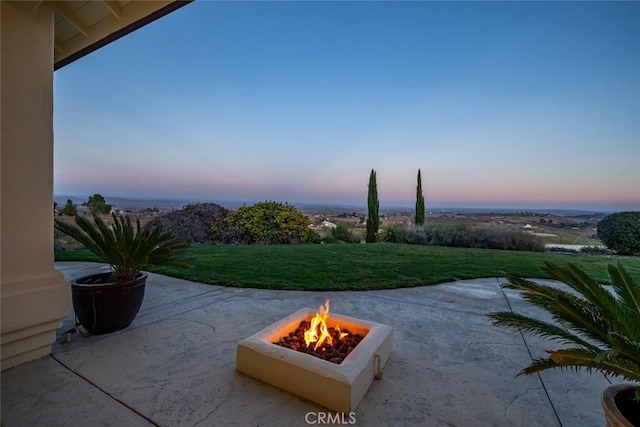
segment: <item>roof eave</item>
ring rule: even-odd
[[[195,0],[178,0],[169,3],[161,8],[124,27],[117,30],[89,45],[59,60],[54,62],[54,70],[57,70],[91,53],[152,22],[190,3]]]

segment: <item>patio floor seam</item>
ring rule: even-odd
[[[563,426],[562,422],[549,393],[545,384],[540,374],[538,373],[536,374],[546,396],[557,420],[560,427]],[[532,362],[534,360],[532,353],[522,331],[518,331],[521,337],[528,354]],[[513,314],[513,311],[511,304],[504,290],[500,285],[499,278],[498,280],[498,285],[507,304],[510,310]]]
[[[156,427],[161,427],[161,425],[148,417],[141,412],[117,398],[112,395],[92,381],[72,369],[64,363],[56,358],[53,353],[49,355],[51,358],[65,369],[80,379],[93,387],[102,393],[109,398],[131,411],[151,424]]]

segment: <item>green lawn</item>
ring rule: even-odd
[[[545,260],[564,265],[571,261],[601,282],[607,282],[606,264],[620,261],[635,278],[640,277],[640,258],[624,258],[459,248],[378,243],[366,245],[358,244],[296,245],[269,246],[255,245],[250,246],[212,245],[195,246],[189,249],[192,267],[187,269],[167,268],[155,268],[153,272],[200,282],[227,286],[280,289],[325,290],[360,290],[383,289],[435,284],[460,279],[504,276],[504,272],[523,277],[547,277],[542,269]],[[88,250],[56,252],[56,261],[99,261]]]

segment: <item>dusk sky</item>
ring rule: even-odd
[[[265,201],[366,204],[369,170],[376,170],[381,205],[413,204],[415,199],[417,169],[421,169],[427,210],[429,206],[561,208],[640,211],[640,2],[219,2],[197,1],[55,72],[55,155],[54,188],[55,195],[89,195],[219,201]]]

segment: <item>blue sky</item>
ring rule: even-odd
[[[427,206],[566,208],[621,210],[640,208],[640,3],[576,2],[197,2],[189,5],[55,72],[55,151],[54,192],[59,195],[86,195],[96,193],[113,196],[205,200],[316,202],[365,204],[369,171],[376,168],[381,205],[413,204],[417,170],[421,169]]]

